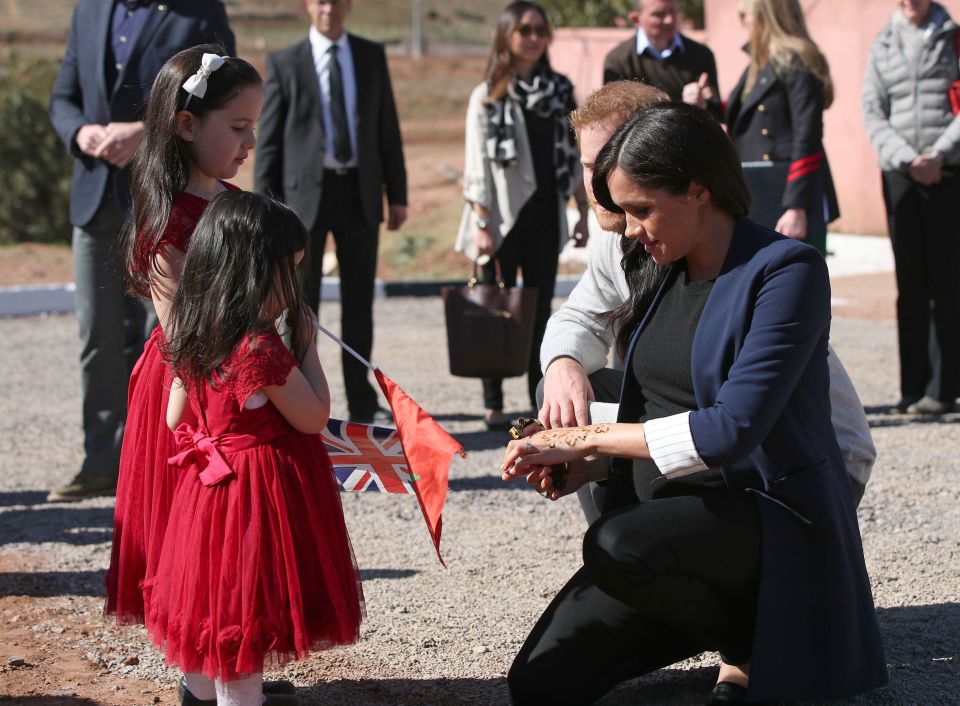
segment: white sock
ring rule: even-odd
[[[216,698],[216,694],[214,682],[200,673],[183,674],[183,680],[187,690],[196,698],[200,700],[212,700]]]
[[[215,685],[217,702],[218,706],[259,706],[266,700],[262,692],[262,673],[256,673],[240,679],[224,682],[216,679]]]

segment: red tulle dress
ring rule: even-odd
[[[283,384],[297,362],[274,331],[248,339],[225,362],[215,387],[208,384],[189,397],[197,421],[181,424],[177,431],[178,454],[173,460],[179,476],[165,542],[155,576],[145,581],[147,631],[172,666],[226,681],[305,657],[310,651],[357,641],[363,609],[362,592],[332,468],[320,434],[302,434],[291,427],[265,395],[258,395],[263,405],[250,409],[247,400],[263,386]]]
[[[105,578],[106,593],[105,614],[114,614],[119,624],[143,623],[145,612],[142,593],[142,581],[155,570],[166,527],[176,475],[167,462],[175,452],[174,438],[166,424],[166,410],[171,379],[160,349],[164,337],[158,325],[152,332],[132,372],[128,387],[128,409],[121,452],[115,509],[113,541],[110,566]],[[209,202],[204,198],[181,192],[174,199],[160,247],[172,246],[185,253],[195,227]],[[142,251],[137,265],[146,273],[151,267],[150,253]],[[239,190],[232,185],[224,184],[228,189]]]

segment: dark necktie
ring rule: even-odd
[[[346,164],[353,156],[349,133],[343,86],[343,78],[340,64],[337,57],[338,46],[334,44],[329,49],[331,57],[328,65],[331,119],[333,136],[334,156],[340,163]]]

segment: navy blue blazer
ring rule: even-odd
[[[693,341],[691,368],[698,409],[689,415],[693,440],[705,464],[721,470],[728,487],[755,494],[762,521],[761,573],[749,692],[750,700],[814,700],[843,698],[883,685],[887,680],[885,660],[850,487],[831,421],[827,351],[831,313],[828,272],[823,257],[812,247],[780,235],[745,218],[738,218],[729,251],[702,313]],[[636,410],[637,384],[628,364],[621,399],[621,414],[625,420]],[[650,316],[649,312],[633,335],[627,360]],[[663,293],[663,286],[648,311],[652,312]]]
[[[106,86],[105,59],[114,2],[110,0],[80,0],[74,11],[66,52],[53,88],[49,109],[50,118],[57,133],[75,159],[70,200],[70,219],[74,225],[83,226],[92,219],[102,200],[112,167],[105,161],[87,156],[80,151],[75,141],[76,134],[84,124],[106,124],[110,122],[131,122],[141,119],[152,83],[164,63],[178,51],[203,43],[220,43],[230,56],[235,54],[234,36],[229,27],[223,3],[218,0],[166,0],[152,5],[150,13],[136,39],[129,59],[112,86]],[[125,211],[129,202],[127,173],[126,169],[118,172],[120,178],[115,180],[114,191],[119,205]]]

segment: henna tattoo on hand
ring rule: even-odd
[[[581,427],[553,429],[541,432],[535,435],[538,441],[542,441],[546,443],[549,448],[556,448],[558,443],[563,443],[573,448],[579,442],[585,441],[591,433],[602,434],[610,430],[610,424],[597,424]]]

